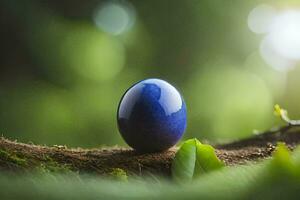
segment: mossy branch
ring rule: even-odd
[[[51,171],[74,171],[80,173],[93,173],[102,175],[109,174],[116,168],[122,169],[128,174],[142,175],[157,174],[169,176],[171,164],[177,150],[176,146],[164,152],[158,153],[140,154],[131,149],[116,147],[96,149],[69,149],[64,147],[58,146],[51,147],[20,143],[3,138],[0,138],[0,169],[5,170],[24,171],[37,169],[41,169]],[[299,126],[286,126],[276,130],[271,130],[244,140],[238,141],[223,145],[215,145],[217,156],[228,165],[244,164],[250,161],[255,161],[269,157],[273,151],[277,142],[281,141],[286,143],[292,149],[300,143],[300,130]]]

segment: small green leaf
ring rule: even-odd
[[[205,144],[201,144],[198,140],[196,143],[197,154],[196,155],[196,164],[194,173],[194,177],[198,177],[200,175],[204,173],[218,169],[224,166],[223,162],[221,162],[218,158],[215,153],[215,149],[210,145]]]
[[[111,172],[109,173],[110,177],[116,180],[124,181],[128,181],[128,177],[127,174],[123,169],[119,168],[113,168]]]
[[[289,149],[286,147],[285,143],[279,142],[277,145],[277,146],[273,154],[273,162],[282,163],[290,163],[291,161],[291,157]]]
[[[201,142],[196,139],[190,139],[185,141],[180,148],[176,154],[174,160],[172,164],[172,175],[173,179],[177,182],[181,182],[190,181],[194,178],[198,177],[198,176],[210,171],[223,167],[224,165],[217,157],[214,149],[211,145],[201,144]]]
[[[192,180],[194,173],[195,164],[196,160],[196,139],[189,139],[183,143],[178,151],[175,156],[174,160],[172,164],[172,175],[173,179],[177,182]]]
[[[282,113],[282,109],[281,108],[277,103],[274,107],[274,114],[277,116],[281,117]]]
[[[287,110],[283,109],[277,104],[274,107],[274,114],[280,117],[281,119],[282,120],[288,124],[294,126],[300,126],[300,120],[292,120],[289,118]]]
[[[293,151],[292,158],[294,161],[296,165],[300,172],[300,146],[297,146]]]
[[[283,176],[285,177],[289,176],[296,177],[300,178],[300,146],[298,146],[291,154],[291,152],[284,143],[281,142],[277,144],[277,146],[275,152],[273,153],[273,157],[271,161],[270,169],[271,173],[277,176]]]
[[[290,124],[292,120],[289,119],[287,110],[283,109],[277,104],[274,106],[274,114],[278,116],[284,121]]]
[[[277,145],[276,149],[273,154],[273,156],[271,162],[271,166],[270,170],[271,170],[273,174],[281,175],[284,174],[294,173],[295,169],[295,165],[290,151],[284,143],[280,142]]]

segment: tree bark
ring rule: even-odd
[[[96,149],[69,149],[63,146],[55,146],[51,147],[20,143],[3,138],[0,138],[0,170],[27,171],[41,168],[46,170],[53,171],[68,170],[80,173],[94,173],[102,175],[108,174],[117,168],[123,169],[128,175],[149,175],[153,174],[157,175],[170,176],[170,170],[172,161],[178,148],[174,147],[165,152],[155,153],[141,154],[129,148],[116,147]],[[254,161],[255,162],[270,157],[275,148],[277,142],[285,142],[291,150],[300,143],[300,127],[286,126],[275,130],[271,130],[254,136],[250,138],[226,144],[218,145],[213,145],[216,149],[216,153],[219,158],[224,161],[226,165],[232,165],[243,164]]]

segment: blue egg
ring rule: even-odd
[[[135,84],[127,90],[120,101],[117,113],[117,119],[119,131],[129,146],[140,152],[156,152],[165,150],[176,144],[180,139],[185,131],[187,121],[186,106],[182,97],[175,87],[163,80],[157,79],[146,79]]]

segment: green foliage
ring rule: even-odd
[[[280,117],[282,120],[283,121],[290,125],[297,126],[299,126],[300,125],[300,121],[298,120],[292,120],[289,118],[287,110],[283,109],[277,104],[274,107],[274,114]]]
[[[283,172],[288,172],[292,171],[294,167],[293,165],[293,161],[289,150],[284,143],[278,143],[278,144],[274,153],[273,154],[273,158],[271,164],[273,166],[271,169],[271,170],[275,170],[273,173],[275,174]]]
[[[202,143],[196,139],[189,139],[183,143],[179,150],[176,154],[174,160],[172,164],[172,175],[173,179],[177,182],[181,182],[190,181],[195,178],[207,172],[215,170],[220,168],[225,165],[218,159],[212,146],[204,144],[200,144]]]
[[[111,172],[110,171],[109,176],[113,179],[123,181],[128,181],[128,177],[126,171],[122,170],[124,169],[118,168],[113,168]]]
[[[36,168],[37,171],[41,172],[50,173],[48,172],[61,173],[68,173],[72,172],[69,165],[64,164],[60,164],[53,160],[54,159],[48,158],[47,157],[47,161],[43,163],[42,163],[37,167]]]
[[[264,161],[258,164],[250,164],[246,166],[227,167],[208,173],[204,174],[197,179],[190,183],[179,185],[170,184],[170,181],[162,180],[159,183],[147,180],[131,180],[127,182],[113,181],[94,176],[75,176],[71,174],[66,175],[52,174],[41,174],[11,175],[0,174],[0,193],[1,199],[33,199],[37,198],[42,200],[55,199],[60,200],[75,199],[162,199],[202,199],[209,200],[214,199],[227,200],[245,200],[256,199],[260,200],[295,199],[299,199],[300,181],[300,164],[299,162],[300,150],[298,149],[291,155],[289,151],[283,144],[279,144],[272,159]],[[186,144],[191,144],[193,140],[189,140]]]
[[[195,139],[191,139],[184,142],[177,153],[176,154],[172,164],[172,176],[175,181],[180,182],[178,181],[191,180],[193,177],[196,160],[196,143]]]
[[[25,166],[27,164],[26,159],[22,158],[15,154],[10,153],[4,150],[0,150],[0,160],[3,160],[9,163],[15,164],[19,166]]]
[[[296,150],[292,156],[290,151],[284,143],[278,143],[276,150],[273,154],[273,158],[270,165],[271,165],[270,169],[272,174],[274,174],[274,176],[290,176],[300,178],[300,164],[299,160],[300,156],[299,146]]]

